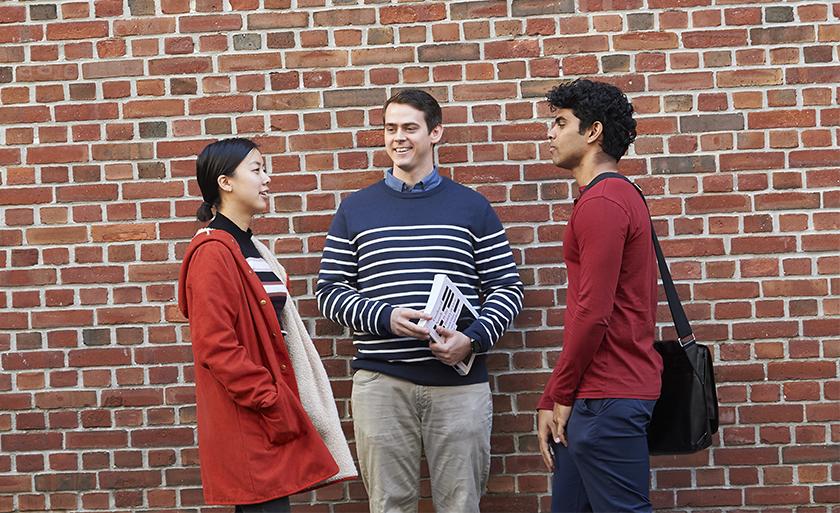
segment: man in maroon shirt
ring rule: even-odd
[[[538,406],[538,429],[541,454],[548,469],[553,471],[552,512],[650,512],[649,489],[649,462],[646,432],[655,402],[660,392],[661,359],[653,347],[657,294],[657,269],[648,210],[636,187],[619,177],[601,178],[588,187],[599,175],[616,172],[618,162],[636,136],[633,108],[618,87],[582,79],[553,88],[547,96],[556,117],[548,133],[552,161],[555,165],[572,171],[580,191],[564,234],[563,255],[569,278],[564,325],[563,350]]]

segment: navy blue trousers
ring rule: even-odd
[[[566,429],[568,448],[551,442],[554,453],[555,467],[553,478],[551,512],[558,513],[652,513],[649,497],[649,458],[647,442],[647,431],[655,401],[632,399],[577,399],[574,404]]]

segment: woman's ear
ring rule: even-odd
[[[217,184],[220,190],[227,192],[231,192],[233,188],[231,181],[231,177],[223,174],[217,178]]]

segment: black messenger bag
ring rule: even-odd
[[[660,273],[678,338],[673,341],[657,341],[653,344],[663,359],[662,385],[660,398],[656,402],[648,432],[649,454],[679,454],[696,452],[711,446],[713,435],[718,431],[719,415],[711,353],[708,347],[697,343],[679,298],[655,232],[652,225],[652,236]],[[601,173],[588,185],[588,189],[605,178],[617,178],[633,183],[620,173]],[[644,199],[641,190],[635,186]]]

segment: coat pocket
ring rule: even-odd
[[[304,423],[300,417],[303,413],[301,405],[297,405],[290,391],[280,384],[276,404],[259,412],[261,426],[271,444],[280,445],[290,442],[302,435],[304,428]]]

